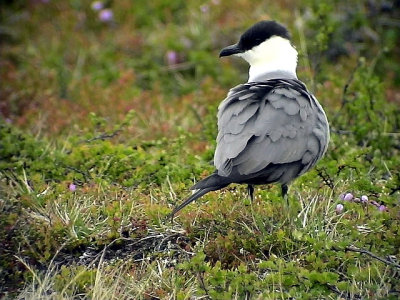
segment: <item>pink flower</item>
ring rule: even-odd
[[[104,8],[104,6],[103,2],[99,1],[94,1],[91,4],[91,6],[92,10],[97,11],[98,11]]]
[[[353,199],[353,195],[351,193],[347,193],[344,197],[344,199],[342,200],[347,201],[351,201]]]
[[[113,11],[110,9],[102,9],[99,13],[99,20],[106,23],[107,22],[111,22],[113,19]]]
[[[335,211],[336,209],[336,213],[341,213],[343,211],[344,207],[342,204],[337,204]]]
[[[76,185],[72,183],[70,184],[69,185],[69,190],[73,192],[74,191],[76,190]]]
[[[166,60],[168,65],[174,65],[178,63],[179,62],[179,58],[177,52],[172,50],[168,50],[170,51],[167,51],[166,56]]]

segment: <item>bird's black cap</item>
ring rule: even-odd
[[[288,31],[284,26],[280,24],[275,21],[260,21],[251,27],[242,34],[238,43],[227,47],[223,49],[220,53],[220,57],[225,56],[234,55],[232,54],[242,53],[249,50],[267,40],[273,36],[279,36],[286,39],[290,40],[290,35]]]

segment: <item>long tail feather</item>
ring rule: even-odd
[[[174,209],[169,216],[172,220],[173,219],[175,214],[192,202],[209,192],[215,190],[215,188],[204,188],[206,189],[201,189],[197,191],[193,194],[187,199],[182,203],[174,208]]]
[[[214,173],[198,182],[193,186],[190,189],[192,190],[203,189],[211,187],[215,187],[215,190],[219,189],[228,185],[232,182],[231,178],[221,176],[216,173],[218,172],[214,172]]]

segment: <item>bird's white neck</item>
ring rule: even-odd
[[[297,51],[291,44],[289,40],[283,38],[278,36],[274,36],[252,49],[238,55],[244,59],[250,64],[249,75],[249,82],[255,81],[259,78],[265,77],[269,73],[279,73],[286,74],[290,77],[297,78],[296,72],[297,62]]]

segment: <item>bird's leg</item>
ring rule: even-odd
[[[288,190],[288,185],[284,184],[282,184],[281,187],[282,197],[284,201],[284,210],[287,215],[286,214],[287,222],[288,220],[290,226],[292,226],[294,225],[293,221],[295,220],[290,216],[292,216],[291,212],[291,208],[289,203]]]
[[[284,200],[284,204],[285,208],[284,209],[287,215],[286,216],[288,222],[290,227],[294,226],[294,222],[293,224],[294,219],[290,216],[292,216],[290,207],[289,202],[288,191],[288,187],[286,184],[282,184],[281,187],[282,197]]]
[[[288,194],[287,196],[288,190],[288,186],[286,184],[282,184],[281,186],[282,198],[286,201],[287,207],[289,207]]]
[[[249,199],[250,197],[251,202],[253,202],[254,198],[254,189],[253,185],[251,185],[249,184],[247,188]]]

